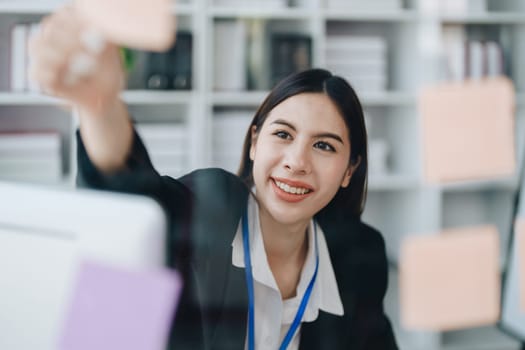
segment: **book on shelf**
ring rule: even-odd
[[[10,52],[10,87],[11,91],[20,92],[26,90],[27,66],[27,50],[26,48],[28,32],[28,26],[25,24],[17,24],[11,29]]]
[[[447,78],[454,81],[460,81],[466,79],[479,79],[485,77],[492,77],[504,75],[506,70],[504,53],[501,44],[495,41],[489,40],[468,40],[464,25],[448,25],[443,28],[443,47],[446,60],[447,74]]]
[[[182,175],[186,171],[188,171],[187,136],[187,127],[171,123],[160,123],[158,124],[139,124],[135,126],[136,129],[148,151],[152,163],[156,170],[163,175],[178,176]]]
[[[41,91],[37,83],[31,80],[28,73],[28,69],[31,61],[31,58],[28,53],[28,43],[30,38],[38,33],[40,26],[38,23],[18,23],[11,28],[9,45],[10,49],[10,79],[9,90],[16,92],[27,92],[25,91],[37,92]]]
[[[188,90],[192,88],[192,48],[193,44],[192,33],[188,32],[178,31],[175,44],[171,48],[165,52],[148,52],[146,59],[145,86],[148,89],[161,90]]]
[[[465,70],[466,66],[465,61],[465,44],[467,41],[465,29],[463,25],[448,25],[443,27],[442,33],[443,43],[443,49],[444,49],[447,62],[447,72],[449,79],[456,80],[463,80],[467,75]]]
[[[54,131],[44,132],[29,131],[19,132],[11,131],[13,132],[0,132],[0,155],[5,154],[22,154],[27,153],[34,154],[51,153],[51,154],[60,152],[61,143],[60,134]]]
[[[380,138],[370,138],[369,141],[368,158],[369,174],[375,176],[383,176],[389,174],[388,161],[389,153],[390,149],[387,140]]]
[[[440,13],[444,14],[457,15],[463,15],[471,13],[484,13],[487,9],[487,4],[486,0],[440,0],[438,4]]]
[[[337,34],[328,34],[325,55],[327,68],[335,74],[346,78],[358,93],[367,92],[380,92],[386,90],[388,81],[387,48],[386,38],[378,36],[357,36]]]
[[[244,140],[254,113],[253,111],[241,110],[216,111],[213,118],[213,152],[212,157],[214,166],[220,167],[232,172],[236,172],[240,162]]]
[[[58,182],[62,176],[62,163],[60,137],[59,132],[42,132],[38,131],[30,132],[13,132],[0,132],[0,178],[3,180],[14,180],[44,182]]]
[[[484,52],[483,45],[480,41],[472,40],[467,43],[466,55],[467,59],[467,69],[468,77],[472,79],[481,79],[484,75]]]
[[[240,91],[246,89],[247,77],[246,73],[247,37],[247,31],[246,22],[237,18],[236,20],[215,20],[213,33],[214,37],[214,46],[213,69],[214,73],[213,80],[213,89],[219,91]]]
[[[387,44],[386,39],[380,36],[372,36],[340,34],[329,34],[326,39],[326,50],[331,50],[349,53],[369,52],[378,53],[386,53],[387,49]]]
[[[293,34],[278,33],[271,36],[271,81],[272,87],[287,76],[291,74],[305,70],[310,68],[312,64],[312,41],[311,37],[307,35]]]

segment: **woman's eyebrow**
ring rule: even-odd
[[[344,145],[344,142],[342,138],[338,135],[333,133],[327,132],[321,132],[323,133],[319,133],[312,136],[314,138],[331,138],[339,142]],[[281,119],[278,119],[274,121],[270,124],[276,124],[283,125],[288,127],[294,131],[297,131],[294,125],[286,121]]]

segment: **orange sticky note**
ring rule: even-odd
[[[76,0],[75,4],[79,11],[94,28],[101,32],[105,39],[120,45],[140,49],[156,51],[162,51],[171,47],[175,39],[175,17],[172,11],[173,5],[173,0]]]
[[[518,251],[518,263],[519,261],[518,267],[520,283],[520,290],[521,308],[525,313],[525,218],[521,218],[516,221],[516,242],[518,245],[517,253]]]
[[[406,239],[402,245],[400,264],[400,288],[401,320],[404,327],[415,330],[443,331],[492,324],[498,320],[500,309],[500,278],[498,258],[499,242],[497,228],[493,226],[483,226],[448,230],[437,235],[421,236],[413,236]]]
[[[515,93],[511,80],[503,77],[474,81],[446,83],[424,89],[420,94],[419,106],[422,118],[425,176],[428,182],[435,183],[462,180],[479,180],[513,175],[515,168],[514,129]]]

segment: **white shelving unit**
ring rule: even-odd
[[[395,11],[360,11],[327,9],[323,0],[292,1],[293,6],[282,8],[230,8],[213,6],[213,0],[190,0],[173,5],[179,29],[193,32],[193,91],[164,91],[128,90],[122,95],[137,123],[176,123],[188,129],[188,170],[213,165],[213,127],[216,114],[241,110],[252,114],[267,94],[267,90],[213,91],[214,61],[216,55],[213,51],[214,27],[218,21],[233,19],[260,23],[270,33],[280,32],[308,34],[312,39],[312,60],[315,67],[326,67],[325,49],[328,35],[341,32],[353,35],[378,35],[386,39],[388,50],[388,82],[386,92],[359,93],[370,127],[370,137],[380,137],[389,141],[389,173],[369,176],[369,200],[363,219],[381,230],[385,236],[389,258],[395,264],[403,237],[409,234],[430,234],[444,228],[493,222],[500,228],[503,248],[507,242],[511,200],[517,185],[516,178],[461,183],[442,186],[428,186],[423,181],[419,115],[417,107],[417,98],[420,87],[443,80],[443,60],[440,53],[443,28],[447,25],[457,24],[476,29],[479,33],[505,31],[510,77],[514,80],[517,92],[516,133],[519,150],[525,149],[525,2],[521,0],[487,0],[488,9],[485,13],[445,14],[428,10],[440,0],[404,0],[402,9]],[[28,0],[0,0],[0,131],[59,129],[63,142],[64,179],[57,185],[73,186],[75,173],[75,144],[73,135],[77,125],[72,111],[57,108],[61,100],[38,94],[8,92],[10,28],[14,23],[25,21],[36,21],[56,8],[58,1]],[[393,322],[400,347],[404,349],[489,349],[494,350],[519,349],[519,344],[493,327],[480,329],[442,333],[409,332],[400,327],[396,269],[391,272],[390,285],[386,300],[386,308]]]

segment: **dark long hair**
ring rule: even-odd
[[[338,109],[343,118],[349,132],[351,152],[349,164],[355,165],[359,162],[358,167],[354,170],[349,187],[340,188],[330,203],[326,206],[338,211],[342,215],[351,215],[359,218],[363,211],[366,199],[367,185],[367,136],[362,108],[358,98],[354,90],[347,81],[340,77],[332,75],[329,71],[322,69],[310,69],[287,77],[275,86],[257,110],[245,137],[241,161],[238,174],[249,187],[253,186],[253,178],[252,174],[253,162],[249,157],[252,139],[251,131],[253,126],[259,131],[271,110],[289,97],[303,93],[323,93],[327,95]]]

